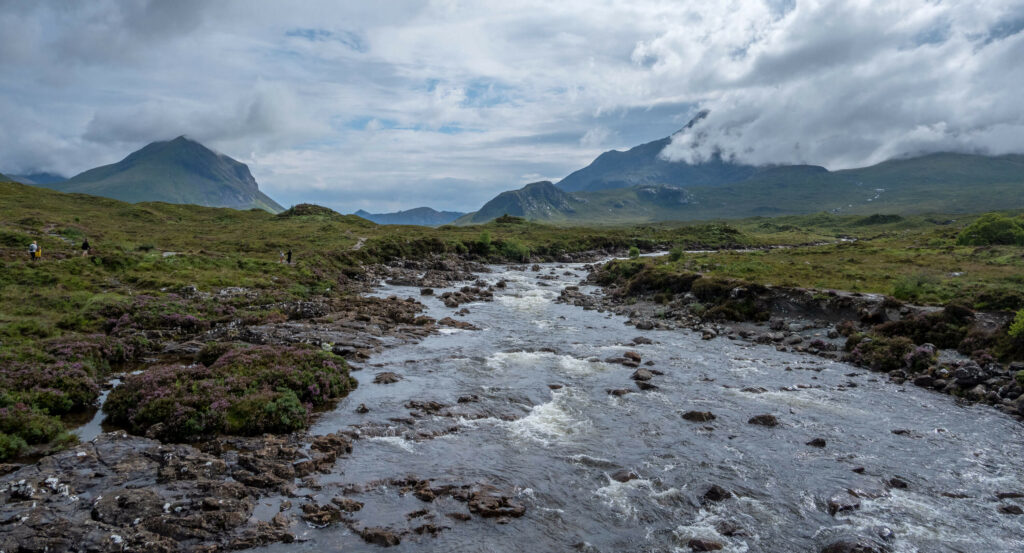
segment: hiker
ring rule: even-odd
[[[90,245],[87,238],[85,238],[81,246],[82,252],[82,257],[87,257],[90,251]]]
[[[282,251],[280,252],[279,263],[284,263],[285,261],[285,253]]]
[[[34,261],[41,256],[41,252],[39,247],[36,241],[34,241],[30,244],[29,248],[30,260]]]
[[[291,265],[292,261],[292,251],[290,248],[287,252],[287,264]]]

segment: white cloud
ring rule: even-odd
[[[674,141],[666,156],[692,161],[718,153],[751,163],[804,162],[844,168],[913,152],[946,149],[998,152],[1024,150],[1024,110],[1015,95],[1024,83],[1023,1],[1007,0],[967,3],[944,0],[872,1],[648,1],[480,2],[410,0],[380,3],[225,1],[97,0],[89,3],[0,3],[0,119],[0,171],[48,170],[72,173],[121,158],[150,141],[186,134],[249,164],[262,187],[285,204],[306,201],[378,211],[419,206],[467,210],[533,176],[556,179],[586,164],[604,149],[627,147],[672,134],[702,107],[711,115]]]

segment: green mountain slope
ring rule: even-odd
[[[561,190],[547,180],[529,184],[518,190],[503,192],[487,203],[476,212],[463,217],[456,221],[457,224],[485,222],[507,214],[534,220],[556,220],[574,213],[579,201],[576,197]]]
[[[412,209],[388,213],[369,213],[361,209],[353,214],[378,224],[393,225],[439,226],[451,223],[466,213],[459,212],[438,211],[428,207],[421,207]]]
[[[822,167],[802,165],[759,168],[753,175],[735,182],[693,186],[639,186],[574,192],[566,209],[553,202],[542,206],[543,197],[533,197],[532,210],[522,213],[508,213],[536,220],[567,224],[619,224],[674,220],[695,220],[828,212],[856,214],[885,213],[913,214],[930,212],[961,213],[1024,208],[1024,155],[989,156],[940,153],[913,158],[888,161],[871,167],[831,172]],[[485,205],[488,209],[460,219],[459,223],[482,222],[500,216],[502,208],[516,208],[512,203],[497,201],[508,193],[504,193]]]
[[[260,191],[247,166],[227,156],[217,153],[190,139],[180,137],[170,141],[152,143],[133,153],[120,162],[86,171],[66,181],[45,185],[58,191],[96,195],[134,203],[152,201],[241,209],[258,208],[277,213],[284,208]]]

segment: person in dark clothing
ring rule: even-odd
[[[289,266],[292,262],[292,251],[290,248],[287,252],[287,264],[289,264]]]
[[[85,238],[81,246],[82,252],[82,256],[84,257],[88,256],[91,247],[87,238]]]

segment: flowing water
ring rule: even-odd
[[[313,431],[319,434],[360,427],[366,436],[323,482],[365,483],[412,475],[445,483],[489,483],[506,490],[526,507],[526,514],[505,524],[477,517],[463,523],[443,516],[466,506],[446,497],[427,504],[386,484],[349,496],[366,504],[355,516],[363,525],[410,529],[423,520],[408,520],[405,514],[425,508],[436,514],[435,523],[448,528],[435,537],[405,534],[397,551],[691,551],[688,542],[696,537],[721,542],[727,551],[814,551],[842,537],[873,538],[895,552],[973,552],[1024,551],[1024,517],[1003,514],[998,509],[1021,499],[997,499],[995,493],[1024,491],[1024,430],[1019,423],[985,406],[958,405],[951,397],[908,386],[899,386],[850,365],[721,338],[706,341],[690,331],[639,331],[624,324],[624,318],[554,303],[562,286],[578,284],[585,273],[580,265],[546,266],[539,272],[497,269],[481,278],[510,283],[490,302],[469,304],[464,320],[482,328],[477,331],[447,329],[416,344],[392,348],[375,357],[356,375],[361,385],[333,411],[322,415]],[[301,543],[269,545],[264,551],[334,551],[374,549],[343,525],[301,530]],[[640,392],[629,378],[633,370],[602,360],[636,350],[664,374],[651,380],[659,389]],[[409,422],[408,400],[441,402],[456,416],[427,416]],[[831,496],[851,497],[847,489],[860,490],[859,509],[830,515],[826,504]],[[723,502],[704,502],[700,497],[714,483],[736,494]],[[689,410],[712,411],[718,418],[708,423],[687,422],[680,415]],[[423,297],[429,315],[439,318],[453,314],[437,298]],[[776,428],[747,424],[752,415],[774,414],[781,422]],[[418,289],[385,285],[378,294],[419,297]],[[387,370],[404,378],[391,385],[372,384],[374,373]],[[640,477],[623,483],[610,477],[623,468]],[[898,476],[907,488],[888,489],[887,482]],[[815,437],[827,440],[824,449],[805,445]],[[633,392],[616,398],[607,389],[629,388]],[[635,336],[649,337],[653,344],[632,345]],[[477,402],[458,403],[465,396],[477,396]],[[316,497],[325,504],[336,491]],[[363,403],[370,413],[354,412]]]

